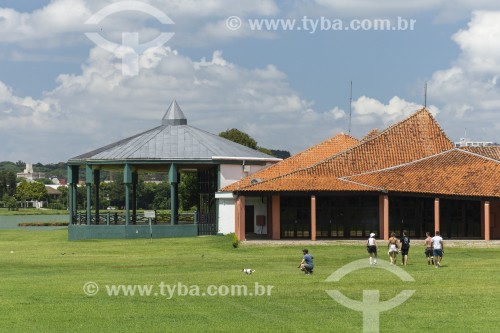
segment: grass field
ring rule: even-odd
[[[410,265],[404,268],[416,281],[404,282],[387,270],[369,267],[365,247],[357,245],[312,245],[308,247],[315,258],[315,273],[307,277],[296,268],[300,260],[302,244],[277,246],[243,244],[238,249],[233,249],[229,236],[169,239],[99,240],[68,242],[66,230],[45,231],[3,230],[0,234],[0,332],[278,332],[363,332],[362,313],[351,310],[341,305],[327,294],[325,290],[338,290],[348,297],[361,302],[364,290],[380,290],[380,301],[391,299],[404,289],[416,290],[414,295],[401,305],[380,314],[380,332],[420,332],[429,331],[452,332],[500,332],[500,248],[448,248],[441,269],[426,265],[422,247],[414,244],[410,251]],[[365,258],[366,268],[352,272],[337,282],[325,282],[328,276],[346,264]],[[151,286],[150,296],[140,295],[137,288],[134,295],[107,295],[112,285]],[[253,296],[206,295],[218,291],[224,295],[232,286],[246,286]],[[255,295],[255,283],[261,288],[270,288],[270,294]],[[83,288],[89,293],[95,291],[88,282],[94,282],[99,288],[95,296],[87,296]],[[245,267],[256,269],[253,275],[245,275],[240,271]]]

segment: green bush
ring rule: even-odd
[[[240,243],[240,240],[238,239],[236,234],[235,233],[231,233],[229,234],[232,244],[233,248],[238,248]]]

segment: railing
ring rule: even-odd
[[[210,222],[205,218],[200,220],[198,216],[198,212],[190,212],[188,213],[179,213],[176,220],[178,225],[196,224],[198,227],[198,235],[217,235],[217,226],[214,220]],[[96,219],[95,211],[91,214],[90,223],[92,225],[126,225],[126,216],[124,212],[109,212],[99,214]],[[154,225],[167,225],[171,224],[171,213],[156,212],[155,218],[151,218],[151,223]],[[145,217],[144,213],[140,213],[135,216],[131,214],[129,217],[129,225],[148,225],[150,218]],[[83,225],[87,225],[87,218],[85,210],[78,212],[74,218],[73,224]]]
[[[90,220],[91,225],[126,225],[126,216],[125,212],[109,212],[101,213],[96,217],[95,211],[91,213]],[[176,220],[177,224],[197,224],[197,212],[179,213]],[[151,224],[171,224],[171,213],[156,213],[155,218],[151,218]],[[149,224],[149,218],[145,217],[143,212],[136,215],[130,214],[129,217],[129,224],[134,225]],[[85,211],[78,212],[74,218],[73,224],[87,224],[87,216]]]

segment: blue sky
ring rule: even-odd
[[[433,0],[410,1],[326,0],[294,1],[253,0],[233,1],[216,0],[130,1],[75,0],[29,1],[1,0],[0,9],[0,160],[49,163],[63,161],[82,153],[157,126],[171,101],[176,99],[186,115],[190,125],[216,133],[235,127],[251,135],[264,147],[298,152],[340,132],[348,132],[350,81],[353,85],[351,134],[359,139],[373,128],[384,129],[422,107],[425,81],[428,85],[427,104],[451,140],[457,141],[466,134],[470,140],[500,142],[500,85],[500,4],[492,0],[471,1]],[[151,41],[165,33],[173,33],[172,37],[161,44],[142,49],[124,45],[124,33],[135,33],[139,45]],[[265,20],[277,22],[279,29],[252,29],[251,24]],[[116,46],[109,49],[87,37],[88,32],[95,33]],[[378,19],[390,23],[389,31],[369,29]],[[394,29],[398,21],[414,22],[413,29]],[[328,29],[327,22],[360,29]],[[85,24],[104,10],[108,12],[95,24]],[[316,31],[306,30],[305,21],[318,24]],[[229,17],[240,19],[241,27],[236,29]],[[294,22],[294,29],[286,29],[279,24]],[[129,61],[123,59],[128,53],[138,56]],[[174,24],[162,24],[163,17],[171,19]]]

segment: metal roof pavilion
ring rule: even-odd
[[[215,202],[215,193],[220,187],[223,170],[228,170],[229,179],[235,178],[234,165],[242,165],[241,173],[245,172],[246,165],[257,165],[262,166],[282,160],[194,127],[187,124],[187,119],[175,99],[166,112],[159,126],[72,158],[68,160],[69,208],[70,218],[69,239],[112,237],[136,237],[141,234],[138,229],[132,227],[138,221],[137,206],[137,189],[139,172],[168,172],[168,181],[170,185],[170,227],[158,226],[158,230],[163,236],[184,235],[196,235],[199,230],[197,225],[179,225],[179,205],[178,188],[182,171],[198,172],[200,202],[197,208],[199,220],[208,221],[208,229],[212,233],[217,231],[217,223]],[[125,214],[123,227],[109,226],[109,214],[99,214],[101,196],[99,195],[101,179],[101,171],[119,170],[123,172],[123,182],[125,189]],[[80,167],[84,168],[86,189],[84,228],[78,212],[77,186],[80,182]],[[106,222],[106,227],[102,225],[104,215],[108,216]]]
[[[175,99],[163,116],[161,125],[146,131],[69,159],[69,164],[76,164],[88,162],[116,162],[121,161],[125,162],[134,161],[182,161],[187,162],[223,160],[236,160],[270,162],[276,162],[280,159],[268,155],[189,125],[185,116]]]

